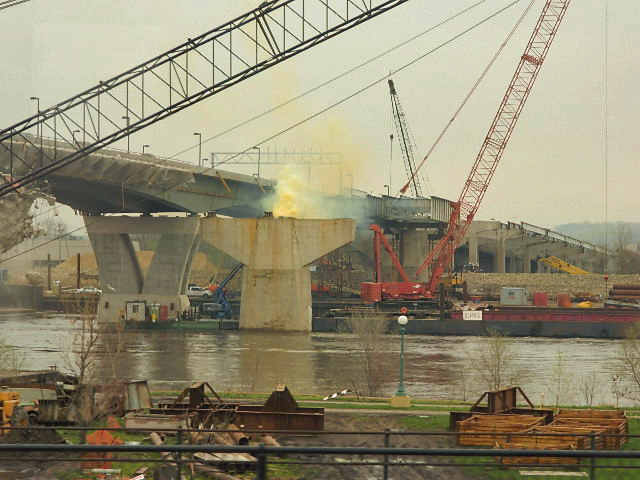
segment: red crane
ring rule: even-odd
[[[571,0],[547,0],[527,45],[482,145],[457,202],[452,202],[452,210],[447,231],[415,273],[416,280],[426,268],[432,268],[430,279],[426,284],[422,284],[424,293],[422,298],[429,299],[434,298],[437,287],[445,271],[451,263],[455,250],[459,246],[483,199],[503,153],[540,70]],[[385,298],[384,291],[394,291],[403,290],[400,285],[411,286],[405,282],[386,283],[380,281],[381,300]],[[387,298],[410,299],[401,295],[395,295]],[[398,287],[392,288],[395,283]],[[367,291],[372,291],[370,286]]]

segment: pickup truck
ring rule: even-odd
[[[194,286],[189,286],[186,293],[188,296],[197,297],[211,297],[213,294],[207,289],[202,287]]]

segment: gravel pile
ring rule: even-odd
[[[464,273],[462,278],[468,282],[470,294],[494,295],[499,296],[501,287],[525,287],[529,293],[538,292],[545,292],[552,296],[561,293],[576,295],[590,293],[606,297],[606,289],[604,276],[600,274],[594,274],[576,275],[560,273],[536,273],[532,274],[514,273]],[[613,284],[640,284],[640,275],[620,275],[612,274],[607,281],[609,290]]]

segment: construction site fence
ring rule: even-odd
[[[424,432],[397,430],[372,431],[343,431],[257,430],[241,429],[245,434],[310,436],[308,435],[364,435],[382,437],[383,447],[286,446],[250,445],[214,445],[188,444],[188,433],[229,433],[228,429],[210,429],[168,428],[154,429],[155,433],[176,434],[178,445],[129,445],[57,444],[0,444],[0,457],[2,462],[57,462],[74,463],[87,461],[86,453],[121,454],[133,454],[150,453],[164,454],[163,458],[144,459],[145,464],[172,464],[176,466],[176,480],[182,479],[189,463],[201,463],[184,455],[199,453],[246,453],[256,458],[255,480],[268,480],[268,465],[292,465],[375,466],[381,467],[380,479],[387,480],[393,467],[501,467],[499,463],[483,461],[480,457],[489,457],[492,461],[502,457],[543,458],[589,460],[586,464],[573,466],[572,470],[587,471],[589,479],[597,479],[598,469],[619,469],[640,470],[640,462],[621,465],[608,463],[603,460],[640,460],[640,450],[595,450],[596,438],[621,437],[628,439],[640,438],[640,435],[593,433],[510,433],[498,432],[476,433],[450,432]],[[591,449],[571,450],[510,449],[478,448],[435,448],[391,447],[393,437],[457,437],[466,435],[547,437],[560,436],[590,437]],[[44,430],[87,431],[105,430],[114,432],[149,433],[149,429],[135,428],[83,427],[65,426],[61,427],[11,427],[11,431]],[[567,463],[532,463],[512,465],[518,468],[534,468],[538,469],[567,468]],[[304,459],[310,457],[342,455],[356,457],[351,460],[330,460]],[[110,462],[141,462],[141,457],[117,456],[109,457]],[[57,453],[61,456],[33,457],[33,452]],[[479,458],[478,462],[455,462],[455,458]],[[375,458],[362,460],[363,456]],[[281,459],[289,455],[288,461]]]

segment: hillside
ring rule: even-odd
[[[580,223],[570,223],[554,226],[553,230],[573,237],[581,240],[600,245],[605,243],[605,222],[582,222]],[[608,235],[610,246],[614,246],[619,234],[621,228],[628,228],[631,238],[631,243],[640,243],[640,223],[636,222],[609,222]]]

